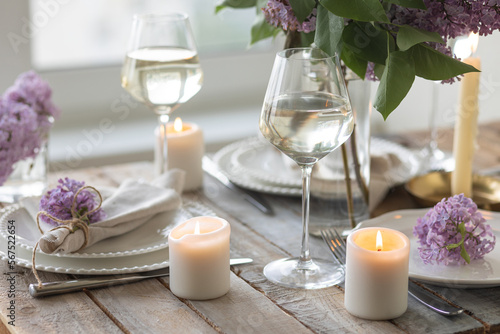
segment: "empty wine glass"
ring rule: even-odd
[[[308,237],[310,186],[311,170],[316,162],[334,150],[347,140],[353,129],[353,115],[347,91],[337,55],[331,56],[316,48],[297,48],[284,50],[277,53],[265,97],[259,123],[260,131],[268,141],[296,162],[302,170],[303,193],[302,198],[302,223],[303,227],[301,252],[299,257],[282,259],[269,263],[264,269],[265,276],[271,281],[284,286],[297,288],[312,289],[325,287],[340,283],[343,279],[344,272],[341,266],[331,261],[310,258]]]
[[[150,107],[157,114],[160,127],[160,133],[162,140],[161,149],[156,151],[155,161],[157,166],[161,166],[160,174],[168,170],[167,137],[167,124],[171,113],[181,104],[189,100],[201,89],[203,76],[195,43],[187,15],[182,13],[173,13],[171,14],[146,14],[134,16],[127,54],[122,69],[121,84],[134,98]]]

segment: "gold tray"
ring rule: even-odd
[[[427,174],[415,177],[411,179],[405,184],[405,188],[408,192],[421,207],[432,207],[444,198],[451,197],[451,172],[432,172]],[[473,180],[472,199],[477,204],[480,209],[495,211],[500,211],[500,179],[488,176],[480,175],[473,175]]]

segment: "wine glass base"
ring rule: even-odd
[[[345,272],[343,266],[330,261],[319,259],[313,259],[306,269],[296,269],[300,258],[285,258],[274,261],[266,265],[263,272],[267,279],[272,282],[279,285],[292,288],[307,289],[316,289],[328,287],[344,282]]]

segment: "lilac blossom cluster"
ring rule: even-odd
[[[297,31],[307,33],[314,31],[316,26],[316,8],[314,8],[309,16],[301,23],[298,20],[294,14],[288,0],[269,0],[266,7],[262,9],[267,22],[275,27],[282,27],[283,30],[288,31]]]
[[[79,189],[85,186],[85,182],[82,182],[67,178],[63,179],[59,179],[57,187],[49,191],[42,197],[39,205],[39,209],[46,212],[55,217],[61,220],[69,220],[73,218],[72,216],[71,209],[75,196]],[[75,211],[79,218],[86,213],[97,207],[96,194],[90,190],[84,189],[78,195],[76,199],[76,203]],[[84,220],[89,224],[97,222],[106,218],[106,214],[100,207],[99,209],[85,217]],[[46,223],[57,226],[59,223],[41,214],[41,219]]]
[[[454,38],[460,36],[467,35],[471,32],[478,33],[481,35],[489,35],[494,31],[500,29],[500,0],[476,0],[472,1],[468,0],[422,0],[427,8],[426,10],[414,9],[397,6],[392,6],[388,12],[388,16],[391,23],[399,25],[406,24],[427,31],[437,32],[446,42],[448,38]]]
[[[407,8],[395,5],[391,6],[387,14],[391,23],[395,25],[407,25],[424,30],[437,33],[443,38],[444,44],[438,43],[427,43],[432,47],[438,51],[449,56],[453,56],[450,47],[446,44],[448,40],[461,36],[465,36],[473,32],[484,36],[492,33],[496,30],[500,30],[500,0],[442,0],[438,1],[434,0],[422,0],[428,9],[424,10]],[[452,83],[454,78],[443,81]]]
[[[431,47],[448,56],[452,56],[451,48],[445,44],[450,38],[467,35],[471,32],[488,35],[496,30],[500,30],[500,0],[423,0],[427,10],[408,8],[394,4],[389,6],[386,13],[391,24],[388,30],[396,33],[398,25],[408,25],[420,29],[432,32],[437,32],[443,39],[445,43],[428,43]],[[301,25],[296,18],[288,0],[269,0],[266,7],[262,9],[267,22],[276,27],[281,27],[285,30],[310,32],[315,30],[316,18],[316,7]],[[373,63],[367,68],[366,79],[376,80],[373,69]],[[455,78],[442,81],[450,83],[454,82]]]
[[[486,221],[478,210],[476,204],[470,199],[461,194],[443,200],[437,204],[422,217],[417,219],[417,223],[413,230],[413,234],[418,238],[420,245],[418,249],[421,259],[426,263],[462,264],[468,263],[467,256],[471,260],[483,258],[485,254],[491,252],[495,246],[496,238],[490,225],[485,224]]]
[[[44,140],[46,139],[54,119],[58,117],[60,113],[59,109],[54,105],[51,99],[52,92],[47,82],[43,81],[33,70],[20,75],[16,80],[13,86],[9,87],[0,98],[0,185],[4,183],[12,172],[16,162],[28,158],[35,157],[38,153]]]

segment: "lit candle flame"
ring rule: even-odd
[[[181,118],[179,117],[177,117],[174,122],[174,130],[177,132],[182,132],[183,128],[183,124]]]
[[[194,232],[194,234],[200,234],[200,226],[198,220],[195,225]]]
[[[477,33],[470,33],[469,37],[463,38],[458,38],[455,42],[453,49],[453,53],[459,58],[463,60],[467,58],[472,56],[476,51],[478,44],[479,37]]]
[[[376,247],[377,251],[382,251],[383,247],[382,235],[381,234],[380,230],[378,230],[376,237]]]

